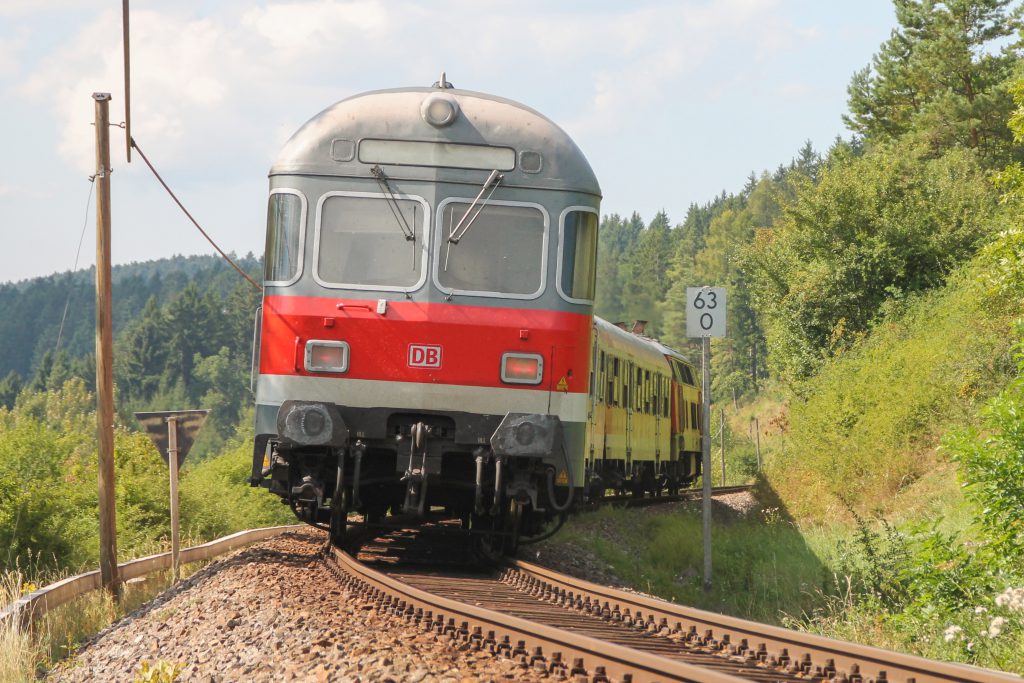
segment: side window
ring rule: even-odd
[[[305,207],[303,198],[296,192],[275,191],[269,196],[265,256],[265,282],[284,284],[294,281],[299,273],[303,241]]]
[[[598,215],[590,211],[570,210],[562,215],[559,273],[559,290],[565,298],[589,302],[593,300],[595,290],[598,235]]]
[[[616,392],[618,368],[618,359],[609,356],[608,363],[608,374],[607,378],[608,396],[607,404],[611,406],[617,406],[616,396]]]
[[[644,371],[644,384],[645,388],[644,397],[644,412],[647,414],[651,414],[651,376],[649,371]]]
[[[700,424],[698,421],[697,408],[697,404],[691,401],[690,406],[690,412],[691,424],[692,428],[700,429]]]
[[[633,410],[639,412],[640,408],[643,403],[643,371],[637,368],[637,380],[633,387]]]

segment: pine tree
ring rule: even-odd
[[[1013,140],[1005,124],[1013,105],[1004,85],[1021,53],[1018,41],[994,51],[993,45],[1016,34],[1020,26],[1016,11],[1010,11],[1011,0],[894,0],[898,26],[874,57],[870,66],[856,73],[848,86],[850,115],[844,118],[848,126],[871,142],[888,142],[909,134],[936,154],[953,147],[975,148],[989,165],[1001,165],[1013,156]]]
[[[0,381],[0,408],[13,408],[18,395],[23,387],[23,381],[20,375],[16,372],[12,370]]]

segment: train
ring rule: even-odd
[[[700,477],[700,393],[693,366],[679,353],[646,336],[641,322],[630,328],[594,317],[594,303],[601,190],[590,165],[571,137],[544,115],[512,100],[453,87],[444,75],[431,86],[373,91],[344,99],[314,116],[287,141],[270,168],[263,299],[255,320],[253,362],[255,417],[251,485],[264,487],[290,506],[299,519],[329,531],[332,542],[344,543],[354,512],[367,524],[383,523],[390,514],[415,519],[442,513],[455,520],[489,553],[503,554],[540,535],[580,502],[618,493],[644,496],[686,487]]]

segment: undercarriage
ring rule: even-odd
[[[377,425],[356,412],[346,420],[338,406],[318,402],[288,401],[280,407],[277,434],[257,437],[253,463],[262,462],[254,483],[267,488],[290,506],[300,520],[329,531],[333,544],[342,545],[352,521],[349,515],[358,514],[363,524],[382,524],[388,515],[423,519],[435,513],[462,520],[462,527],[488,555],[512,554],[521,540],[539,537],[549,522],[567,512],[574,498],[570,464],[557,416],[513,414],[494,417],[447,413],[389,411],[375,416]]]

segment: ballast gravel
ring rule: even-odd
[[[76,657],[62,663],[48,674],[48,681],[136,681],[145,662],[183,665],[178,680],[204,683],[300,681],[459,683],[554,680],[518,664],[413,626],[396,617],[378,613],[360,595],[344,591],[318,556],[326,537],[312,530],[288,534],[247,548],[211,564],[95,636],[81,647]]]

